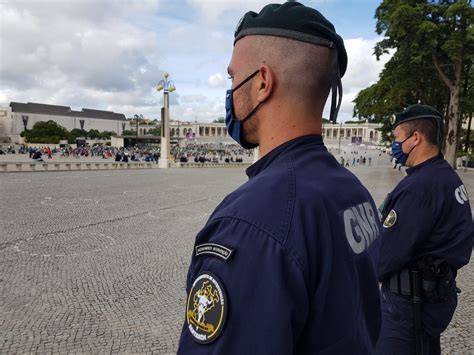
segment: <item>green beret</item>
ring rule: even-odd
[[[321,13],[314,9],[303,5],[297,2],[286,2],[282,4],[270,4],[264,7],[258,14],[252,11],[247,12],[241,19],[236,27],[234,44],[243,37],[249,35],[262,35],[279,36],[323,46],[331,48],[337,48],[340,77],[344,76],[347,66],[347,54],[345,49],[343,40],[336,32],[333,24],[326,19]]]
[[[403,112],[397,113],[392,117],[391,122],[394,128],[400,124],[410,121],[420,119],[432,119],[439,120],[443,123],[443,118],[442,114],[432,107],[428,105],[415,104],[410,106],[406,108]]]

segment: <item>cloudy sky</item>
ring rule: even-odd
[[[224,102],[226,89],[231,86],[225,72],[232,53],[233,32],[240,17],[248,10],[258,11],[270,1],[253,0],[7,0],[0,0],[0,106],[12,101],[45,103],[70,106],[74,109],[91,108],[123,112],[128,118],[139,113],[150,119],[158,118],[162,101],[162,93],[154,89],[165,73],[169,73],[177,89],[171,96],[171,119],[191,121],[209,121],[225,115]],[[372,54],[374,45],[379,39],[374,31],[375,26],[374,13],[379,1],[371,0],[302,0],[304,4],[316,8],[330,20],[344,39],[349,57],[348,71],[343,79],[344,95],[340,116],[341,121],[351,119],[354,98],[358,91],[375,82],[387,58],[378,63]]]

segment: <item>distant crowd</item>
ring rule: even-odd
[[[147,162],[158,163],[160,156],[160,147],[150,147],[142,148],[137,146],[126,148],[121,148],[101,145],[80,147],[74,148],[72,146],[60,147],[40,146],[42,147],[29,147],[22,145],[16,149],[12,146],[4,147],[0,148],[1,154],[28,154],[33,161],[42,162],[55,157],[73,158],[77,159],[91,157],[100,157],[103,159],[112,159],[117,162]],[[170,158],[183,163],[204,163],[208,162],[217,163],[238,163],[244,161],[244,157],[249,157],[246,161],[250,161],[254,151],[244,149],[236,144],[190,144],[185,147],[171,146],[170,153]]]

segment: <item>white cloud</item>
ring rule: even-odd
[[[380,38],[376,38],[369,40],[361,38],[357,38],[355,39],[349,39],[345,41],[345,45],[348,55],[348,66],[347,71],[343,80],[344,84],[353,90],[356,89],[358,90],[366,87],[374,83],[378,80],[379,75],[385,64],[390,59],[390,55],[384,55],[379,62],[373,54],[376,43],[382,39]]]
[[[206,100],[206,96],[205,96],[201,94],[196,94],[198,95],[185,95],[180,98],[180,102],[185,103],[200,103]]]
[[[222,18],[222,15],[227,12],[238,12],[242,14],[250,10],[258,12],[266,5],[269,3],[268,0],[227,0],[223,1],[219,0],[188,0],[189,4],[197,9],[204,21],[210,22],[214,22]],[[282,3],[286,1],[273,1],[273,3]]]
[[[187,106],[184,105],[173,107],[171,111],[171,118],[176,119],[194,122],[194,121],[203,122],[209,122],[220,117],[225,117],[225,111],[224,98],[214,98],[212,99],[208,98],[201,102]]]
[[[9,2],[0,4],[2,19],[0,31],[0,89],[2,101],[25,101],[95,108],[104,108],[110,105],[154,105],[152,89],[163,75],[163,71],[159,69],[160,57],[157,34],[132,25],[119,17],[120,14],[135,15],[156,9],[159,1],[125,2],[120,6],[111,6],[112,1],[95,2],[83,0],[65,3],[57,1],[47,2]],[[175,97],[173,102],[178,103]]]
[[[229,86],[224,73],[232,52],[232,30],[240,15],[251,9],[257,11],[267,4],[267,0],[190,0],[186,3],[174,2],[115,0],[81,0],[61,1],[19,0],[1,2],[0,43],[0,105],[10,101],[33,102],[66,105],[79,109],[84,107],[113,110],[130,116],[139,113],[152,118],[159,118],[163,95],[154,89],[166,69],[178,89],[170,95],[171,115],[174,119],[211,121],[225,115],[224,103],[225,89]],[[358,38],[345,40],[349,56],[349,66],[343,81],[345,91],[340,117],[346,120],[352,117],[353,100],[357,92],[375,82],[386,59],[378,63],[371,54],[377,39],[370,40]]]
[[[226,82],[222,74],[218,73],[217,74],[211,75],[208,79],[208,85],[213,88],[225,88],[226,86]]]
[[[67,1],[53,0],[49,1],[39,0],[5,0],[1,2],[8,9],[18,10],[23,15],[30,14],[42,22],[53,22],[59,18],[65,18],[74,19],[89,23],[99,23],[115,17],[126,15],[127,16],[133,16],[158,10],[160,6],[160,0],[142,0],[138,1],[130,0],[122,0],[118,1],[114,0],[71,0]],[[1,14],[6,14],[3,10]],[[2,15],[2,21],[4,20]]]
[[[351,120],[352,118],[354,104],[352,102],[360,91],[377,82],[380,74],[386,62],[390,59],[391,55],[384,55],[379,62],[372,53],[376,44],[381,38],[368,39],[358,38],[345,40],[345,45],[348,56],[348,65],[346,73],[342,80],[344,92],[341,107],[338,118],[339,121]],[[330,97],[325,106],[324,117],[329,117],[330,101]]]

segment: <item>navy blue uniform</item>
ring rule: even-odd
[[[446,260],[455,271],[468,263],[472,252],[473,230],[471,210],[466,190],[460,178],[442,157],[438,156],[407,170],[407,175],[387,197],[382,207],[382,217],[385,222],[380,237],[371,249],[378,264],[377,270],[379,281],[384,282],[382,289],[382,302],[383,322],[377,352],[381,354],[415,354],[415,347],[413,305],[410,300],[390,291],[386,281],[392,275],[412,265],[416,261],[428,255]],[[447,301],[438,303],[424,303],[422,311],[423,324],[425,332],[424,354],[439,353],[439,336],[449,324],[457,304],[457,295],[453,286]]]
[[[371,196],[355,176],[340,165],[324,146],[321,136],[304,136],[281,145],[247,169],[249,181],[225,198],[212,215],[197,237],[187,281],[188,302],[185,322],[180,341],[178,354],[344,354],[372,354],[379,333],[381,318],[379,291],[374,266],[367,250],[381,228],[379,218]],[[227,308],[207,323],[203,319],[212,312],[205,313],[211,308]]]

